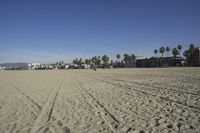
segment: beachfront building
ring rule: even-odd
[[[125,63],[125,67],[131,68],[132,67],[136,67],[136,59],[132,59],[132,60],[125,62],[123,63]]]
[[[137,61],[139,59],[145,59],[150,57],[148,57],[140,56],[136,56]]]
[[[79,67],[77,66],[79,65],[72,63],[68,65],[68,69],[77,69]]]
[[[122,60],[120,61],[111,62],[112,69],[113,68],[124,68],[125,66],[125,62]]]
[[[6,67],[0,67],[0,71],[2,71],[6,69]]]
[[[52,64],[48,64],[47,67],[49,69],[53,69],[54,67],[54,65]]]
[[[186,66],[186,60],[184,58],[180,57],[163,57],[165,58],[158,57],[160,58],[150,57],[152,58],[141,59],[137,59],[136,63],[136,67],[156,67],[171,66]]]
[[[60,61],[56,63],[56,69],[65,69],[66,67],[64,63],[64,61]]]
[[[90,69],[91,67],[91,65],[87,64],[83,64],[85,70],[86,69]]]
[[[32,64],[28,64],[28,70],[33,70],[38,69],[42,66],[41,65],[40,63],[30,63]]]
[[[28,64],[28,70],[29,70],[33,69],[31,68],[32,64]]]
[[[200,66],[200,47],[198,47],[193,50],[193,54],[191,58],[191,65],[194,66]]]

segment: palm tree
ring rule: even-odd
[[[97,65],[97,56],[93,56],[91,59],[91,62],[96,65]]]
[[[78,64],[78,59],[76,58],[73,60],[73,64]]]
[[[183,52],[183,55],[186,59],[188,56],[188,50],[186,50]]]
[[[194,44],[190,44],[189,47],[189,49],[194,49],[195,47],[195,45]]]
[[[96,65],[97,64],[99,68],[101,64],[101,57],[99,55],[96,61]]]
[[[117,54],[116,57],[118,60],[119,63],[120,55],[120,54]]]
[[[130,60],[130,55],[128,54],[124,54],[124,61],[127,65]]]
[[[190,44],[189,47],[189,51],[188,49],[189,53],[188,52],[189,56],[192,56],[193,55],[193,51],[195,47],[195,45],[194,44]]]
[[[107,64],[109,60],[109,57],[107,55],[103,55],[102,58],[102,62],[103,60],[104,64]]]
[[[165,48],[164,47],[160,47],[159,51],[162,55],[161,66],[163,66],[163,55],[165,52]]]
[[[172,53],[174,56],[175,58],[178,54],[179,56],[179,52],[177,48],[173,48]]]
[[[193,55],[193,51],[195,47],[195,45],[194,44],[190,44],[189,47],[189,49],[184,52],[184,55],[186,58],[187,63],[186,61],[187,65],[191,66],[190,65],[192,64],[191,59]]]
[[[85,59],[85,64],[89,65],[90,64],[90,60],[89,59]]]
[[[164,52],[165,54],[165,48],[163,47],[162,46],[159,50],[159,51],[162,55],[162,59],[163,57]]]
[[[135,61],[136,59],[135,53],[134,55],[133,53],[130,57],[130,62],[131,60]]]
[[[169,56],[170,47],[166,47],[167,55],[168,58]]]
[[[157,58],[157,56],[158,50],[156,49],[154,49],[154,53]]]
[[[181,55],[182,45],[178,45],[177,47],[179,51],[180,57]]]
[[[158,49],[154,49],[154,53],[156,58],[156,67],[158,65],[158,61],[157,57]]]
[[[189,54],[189,50],[185,50],[183,53],[184,58],[185,56],[186,62],[186,66],[188,66],[188,62]]]

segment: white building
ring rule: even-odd
[[[41,67],[41,64],[39,63],[31,63],[33,64],[28,64],[28,69],[31,70],[37,69]]]
[[[85,69],[90,69],[91,67],[91,65],[83,64]]]
[[[0,70],[2,71],[7,68],[5,67],[0,67]]]
[[[52,65],[48,65],[48,69],[53,69],[55,67]]]
[[[33,69],[31,68],[32,64],[28,64],[28,70],[29,70]]]
[[[144,59],[148,57],[141,56],[137,56],[136,59]]]
[[[65,69],[68,69],[69,67],[69,65],[67,63],[65,66]]]

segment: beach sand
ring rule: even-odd
[[[97,69],[97,71],[89,70],[55,70],[33,71],[0,71],[0,133],[6,132],[15,133],[15,132],[24,133],[30,132],[35,133],[43,132],[62,133],[96,133],[100,132],[105,133],[161,133],[175,132],[186,133],[196,133],[200,132],[200,68],[134,68],[130,69]]]

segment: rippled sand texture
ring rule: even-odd
[[[22,133],[30,132],[34,133],[43,132],[50,133],[48,132],[57,133],[61,132],[66,133],[96,133],[100,132],[105,133],[147,133],[145,132],[160,133],[176,132],[185,133],[195,133],[200,132],[200,68],[169,68],[163,69],[159,68],[155,69],[137,69],[98,69],[97,71],[89,70],[35,71],[0,71],[0,132],[17,132]]]

